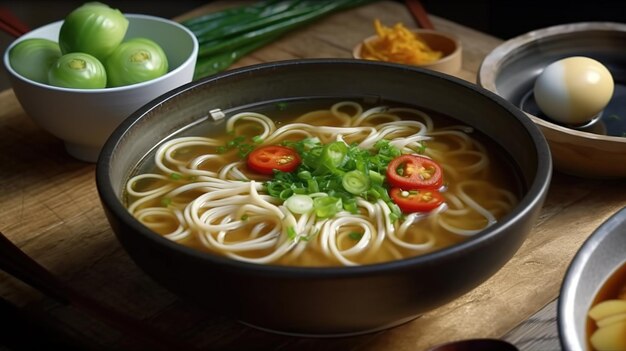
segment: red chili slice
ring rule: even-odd
[[[440,166],[433,160],[425,157],[414,155],[401,155],[392,160],[388,165],[386,174],[388,183],[394,187],[398,187],[404,190],[423,189],[438,189],[443,183],[443,173]]]
[[[421,212],[429,212],[436,208],[444,202],[444,198],[439,191],[432,189],[408,190],[403,190],[399,188],[392,188],[389,195],[402,211],[406,213]]]
[[[292,172],[297,168],[301,161],[299,154],[294,150],[287,147],[276,145],[268,145],[256,149],[249,153],[247,160],[247,165],[250,170],[262,174],[272,175],[276,169],[285,172]]]

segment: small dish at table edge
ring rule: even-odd
[[[442,58],[430,63],[419,65],[414,67],[424,68],[448,74],[455,74],[461,69],[462,59],[462,45],[459,39],[452,35],[435,30],[423,29],[412,29],[411,32],[418,34],[422,40],[428,44],[433,50],[442,51],[443,55]],[[357,59],[362,59],[361,54],[362,47],[364,42],[368,42],[377,39],[377,34],[366,38],[354,47],[352,52],[352,56]]]

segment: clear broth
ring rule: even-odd
[[[626,264],[624,264],[610,275],[608,279],[604,282],[595,297],[590,308],[591,308],[603,301],[620,298],[622,299],[626,299]],[[590,339],[591,335],[598,329],[594,320],[587,316],[586,327],[586,334],[587,346],[590,351],[595,349],[591,346]]]
[[[397,107],[403,106],[393,102],[382,103],[378,101],[374,104],[355,99],[323,99],[288,101],[278,101],[260,105],[241,107],[222,111],[228,116],[245,111],[252,111],[264,114],[273,119],[278,127],[307,112],[323,109],[327,109],[335,102],[348,100],[360,103],[365,111],[370,107],[383,105]],[[471,134],[472,138],[483,145],[490,160],[490,165],[482,177],[495,186],[512,192],[519,200],[526,190],[518,175],[519,172],[504,150],[489,138],[475,130]],[[182,131],[170,138],[176,138],[186,136],[205,136],[213,138],[219,138],[225,143],[233,138],[225,133],[226,118],[221,120],[204,122]],[[320,266],[335,266],[339,263],[325,256],[320,252],[310,252],[300,258],[281,259],[272,263],[280,265]],[[469,238],[448,232],[440,228],[435,230],[437,244],[431,249],[420,251],[419,254],[435,251],[464,241]],[[464,125],[455,119],[418,107],[422,111],[428,113],[433,120],[436,130],[454,125]],[[154,152],[146,156],[132,176],[144,173],[154,173],[158,172],[154,164]],[[202,251],[220,254],[220,252],[206,247],[194,234],[178,242]],[[368,264],[389,261],[395,259],[388,254],[380,254],[361,263]],[[427,232],[434,229],[427,221],[421,221],[425,224],[418,223],[415,233],[419,231]],[[403,258],[417,255],[414,251],[397,247]],[[324,125],[326,121],[321,117],[311,124]],[[415,234],[415,242],[425,239],[419,234]],[[497,213],[498,221],[509,213]],[[203,149],[196,152],[214,152],[215,150]],[[126,195],[126,200],[129,205],[133,199]],[[246,236],[242,232],[240,236]]]

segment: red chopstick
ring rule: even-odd
[[[10,35],[16,38],[26,33],[31,29],[25,24],[18,18],[8,9],[4,7],[0,7],[0,29]]]
[[[407,6],[410,12],[420,27],[424,29],[434,30],[434,26],[430,20],[426,11],[419,0],[405,0]]]

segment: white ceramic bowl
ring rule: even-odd
[[[156,79],[132,85],[111,88],[95,89],[74,89],[52,86],[36,82],[20,75],[10,67],[8,53],[18,42],[31,38],[42,38],[58,41],[58,35],[63,21],[58,21],[33,30],[15,40],[4,53],[3,61],[15,94],[26,113],[42,128],[64,141],[67,152],[76,158],[84,161],[93,162],[97,160],[101,147],[119,123],[140,107],[158,96],[192,80],[198,51],[198,43],[196,37],[182,25],[170,20],[152,16],[133,14],[124,14],[130,20],[126,38],[145,37],[153,40],[159,44],[167,55],[169,66],[168,73]]]
[[[594,231],[581,247],[573,259],[566,273],[561,289],[558,310],[558,324],[559,334],[562,346],[565,351],[587,351],[586,326],[587,315],[592,303],[603,284],[614,272],[626,262],[626,208],[623,208],[608,219]]]

